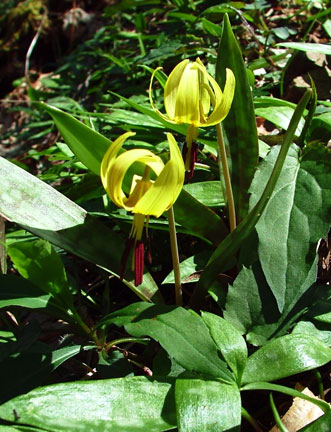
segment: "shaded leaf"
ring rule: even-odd
[[[202,312],[202,318],[209,329],[209,331],[216,345],[236,377],[238,384],[240,385],[241,378],[246,365],[248,355],[246,343],[239,331],[223,318],[208,312]]]
[[[60,298],[64,300],[66,304],[72,303],[72,295],[70,291],[65,270],[61,259],[49,242],[41,239],[31,241],[19,242],[9,244],[7,248],[8,253],[16,268],[21,275],[43,291],[51,295],[55,298]]]
[[[316,246],[319,239],[325,237],[329,228],[331,204],[331,193],[329,185],[331,184],[331,151],[321,145],[315,145],[305,149],[300,161],[299,158],[299,149],[295,146],[290,150],[277,184],[262,216],[256,226],[259,238],[259,256],[264,274],[269,285],[276,298],[280,311],[294,304],[314,282],[316,277]],[[263,185],[269,177],[273,169],[277,157],[278,149],[274,147],[262,164],[255,177],[251,190],[251,208],[253,208],[263,190]]]
[[[0,275],[0,308],[8,306],[21,306],[29,308],[39,308],[41,309],[46,308],[52,296],[46,294],[29,281],[17,276],[8,274],[9,275]]]

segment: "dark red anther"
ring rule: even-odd
[[[134,243],[134,238],[130,237],[126,240],[125,248],[124,252],[123,252],[121,260],[120,273],[120,279],[122,280],[124,277],[124,275],[128,258],[129,258],[129,255]]]
[[[139,286],[142,282],[143,281],[144,265],[144,245],[142,241],[138,240],[136,241],[135,250],[135,257],[134,261],[135,269],[135,286]]]

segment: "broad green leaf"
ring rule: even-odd
[[[50,114],[65,141],[70,148],[80,161],[84,163],[91,171],[98,175],[100,174],[100,163],[104,155],[111,143],[107,138],[92,129],[65,112],[44,103],[40,103],[39,106]],[[86,142],[90,145],[81,145]]]
[[[175,395],[177,419],[178,428],[182,432],[199,432],[204,431],[209,432],[236,431],[240,431],[241,415],[241,406],[240,393],[237,386],[210,380],[177,378],[175,388]]]
[[[275,106],[261,107],[255,108],[255,114],[259,116],[264,118],[282,129],[287,130],[289,123],[295,109],[288,106]],[[296,136],[300,136],[300,134],[303,128],[304,123],[304,119],[301,119],[295,133]]]
[[[222,36],[222,30],[221,26],[220,26],[205,18],[202,18],[202,22],[203,28],[205,31],[213,36],[219,37]]]
[[[247,383],[263,381],[273,381],[319,367],[331,361],[331,349],[322,342],[314,337],[294,334],[295,335],[288,335],[272,340],[252,354],[248,359],[242,379],[243,383]]]
[[[254,345],[263,345],[268,337],[274,332],[277,326],[280,316],[275,299],[271,291],[266,282],[259,262],[255,262],[250,268],[243,267],[236,278],[233,284],[229,286],[228,293],[226,299],[226,307],[224,313],[224,318],[234,326],[242,333],[247,334],[247,341]]]
[[[279,43],[276,45],[280,46],[306,52],[311,52],[320,53],[328,55],[331,55],[331,45],[325,44],[316,43],[294,42],[285,42],[283,43]]]
[[[80,207],[50,186],[3,158],[0,158],[0,176],[2,183],[2,188],[0,192],[0,213],[8,219],[20,225],[25,229],[78,256],[94,263],[117,275],[119,274],[121,256],[124,250],[124,243],[123,238],[93,217]],[[129,273],[130,280],[125,281],[126,285],[142,299],[149,300],[154,296],[153,300],[157,301],[157,296],[158,289],[154,281],[149,274],[145,273],[143,284],[139,287],[134,287],[133,276]]]
[[[209,331],[216,345],[236,377],[238,384],[240,385],[241,378],[245,367],[248,355],[246,342],[237,329],[224,319],[214,314],[207,312],[202,312],[202,319],[209,329]]]
[[[215,207],[224,206],[225,202],[223,196],[222,187],[220,181],[207,181],[203,182],[190,183],[183,186],[185,190],[204,205],[210,207]]]
[[[150,304],[142,302],[136,302],[138,303],[133,303],[126,307],[122,309],[113,312],[105,316],[96,324],[95,329],[105,325],[115,324],[117,326],[124,326],[132,321],[138,317],[142,313],[150,308]]]
[[[329,326],[328,326],[324,329],[320,329],[312,323],[308,321],[300,321],[294,328],[291,334],[302,335],[306,335],[317,338],[318,339],[328,346],[331,347],[331,327]]]
[[[331,136],[331,112],[327,112],[317,116],[313,117],[310,127],[308,131],[309,140],[311,141],[316,140],[320,140],[326,143],[330,140]]]
[[[241,221],[247,213],[248,209],[248,201],[249,197],[248,190],[253,177],[256,165],[258,161],[259,150],[255,117],[251,92],[246,70],[241,51],[237,41],[232,31],[228,16],[225,13],[223,24],[223,30],[221,39],[218,50],[218,54],[216,66],[216,80],[223,90],[225,84],[226,68],[232,69],[236,79],[236,87],[231,109],[229,113],[222,123],[227,137],[231,156],[232,170],[231,177],[238,221]]]
[[[196,281],[199,279],[200,273],[204,268],[211,254],[211,251],[205,251],[188,258],[180,263],[180,274],[182,283],[187,283]],[[162,284],[171,283],[175,283],[174,275],[174,271],[172,270],[163,281]]]
[[[42,239],[37,240],[13,243],[7,246],[7,250],[10,257],[19,273],[26,279],[30,281],[36,286],[48,294],[50,294],[55,298],[61,298],[67,305],[72,303],[72,295],[70,291],[66,274],[61,258],[55,251],[50,243]]]
[[[330,431],[331,417],[331,410],[327,412],[322,416],[318,419],[312,423],[311,423],[298,431],[299,432],[328,432]]]
[[[174,380],[169,378],[151,379],[144,377],[129,377],[116,379],[93,381],[82,381],[52,385],[34,390],[27,394],[18,397],[0,406],[0,418],[14,423],[46,428],[50,432],[79,432],[83,431],[104,432],[133,432],[140,431],[157,432],[169,430],[176,426],[174,397],[172,388]]]
[[[107,117],[107,123],[111,123],[135,126],[139,128],[157,128],[164,129],[164,125],[157,119],[138,112],[126,109],[127,110],[121,109],[114,109]]]
[[[213,244],[217,245],[225,238],[228,233],[228,229],[223,220],[212,210],[194,198],[183,189],[174,205],[174,210],[176,222],[180,223],[184,227],[189,230],[195,235],[207,240]]]
[[[224,362],[219,359],[216,346],[210,335],[206,326],[200,316],[181,307],[169,306],[161,306],[136,303],[119,311],[113,313],[99,322],[98,326],[106,323],[112,322],[117,325],[125,325],[126,331],[130,334],[137,337],[149,336],[158,341],[161,345],[168,353],[172,357],[185,369],[210,376],[216,377],[227,382],[233,382],[233,377],[231,373]]]
[[[256,226],[259,238],[259,258],[267,281],[276,299],[280,311],[290,305],[294,305],[298,298],[315,282],[316,274],[316,246],[319,239],[325,237],[329,229],[331,201],[331,151],[322,145],[314,145],[305,149],[300,161],[299,156],[299,149],[294,145],[290,150],[277,184],[262,216]],[[263,188],[273,169],[278,153],[278,148],[274,147],[261,165],[254,179],[251,189],[251,207],[252,209],[261,195]]]
[[[232,262],[233,257],[241,245],[245,238],[247,238],[254,228],[265,208],[269,200],[277,182],[285,161],[288,151],[293,139],[296,128],[304,110],[311,96],[311,91],[307,91],[300,101],[294,113],[284,139],[282,146],[271,174],[260,198],[256,205],[237,227],[222,242],[217,248],[211,257],[206,268],[199,281],[191,298],[191,305],[195,308],[201,307],[207,292],[212,283],[220,272],[226,270]]]
[[[15,275],[7,274],[9,275],[0,275],[0,308],[11,306],[20,306],[30,308],[38,308],[42,309],[47,308],[49,302],[51,298],[51,296],[47,294],[32,283],[22,278]]]

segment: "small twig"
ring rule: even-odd
[[[26,55],[25,64],[25,68],[24,73],[26,82],[29,86],[31,84],[29,76],[30,63],[30,59],[33,51],[41,33],[44,21],[45,18],[47,14],[46,10],[45,10],[43,15],[38,29],[37,32],[31,42]]]

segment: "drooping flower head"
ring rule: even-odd
[[[133,265],[135,272],[135,282],[136,286],[142,283],[144,262],[144,246],[142,242],[142,237],[145,219],[151,216],[159,217],[174,204],[183,186],[185,170],[181,155],[176,142],[172,134],[168,133],[167,137],[170,149],[170,160],[165,165],[160,157],[145,149],[134,149],[119,153],[126,139],[136,133],[127,132],[116,139],[109,148],[103,158],[101,165],[101,179],[104,187],[109,197],[116,205],[134,213],[134,218],[126,249],[123,256],[122,262],[121,277],[123,277],[127,258],[132,247],[134,248]],[[133,175],[130,192],[126,194],[123,190],[123,180],[128,170],[136,161],[145,165],[143,175]],[[151,171],[156,177],[155,181],[151,180]]]
[[[168,78],[164,90],[164,103],[166,114],[164,114],[157,109],[152,98],[152,86],[155,73],[161,68],[157,68],[152,75],[149,90],[149,96],[152,107],[163,119],[169,122],[179,124],[185,123],[189,125],[188,129],[186,142],[187,146],[187,156],[185,159],[185,167],[188,172],[192,164],[191,148],[197,137],[198,132],[197,127],[206,127],[215,125],[221,122],[227,115],[231,107],[235,88],[235,78],[233,73],[230,69],[226,69],[226,80],[223,92],[214,78],[209,74],[199,58],[194,62],[192,62],[187,59],[182,61],[173,69]]]

